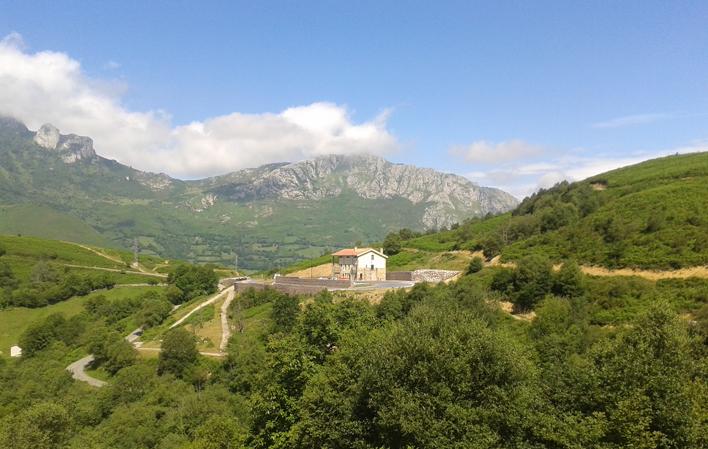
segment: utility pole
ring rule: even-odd
[[[235,251],[234,260],[234,267],[236,275],[238,275],[238,255]]]

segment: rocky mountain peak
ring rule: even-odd
[[[40,146],[46,149],[54,150],[57,146],[60,138],[60,134],[58,128],[57,128],[51,124],[47,123],[43,124],[37,132],[33,140]]]
[[[73,163],[82,160],[88,160],[96,157],[92,139],[88,137],[72,134],[64,135],[60,134],[59,129],[51,124],[46,123],[37,131],[33,139],[35,143],[41,147],[51,151],[56,151],[60,153],[63,160],[67,163]]]
[[[384,199],[403,198],[424,207],[423,225],[427,228],[438,228],[458,222],[467,217],[509,211],[519,202],[507,193],[497,189],[479,186],[462,176],[439,172],[433,169],[392,163],[380,157],[368,154],[353,155],[324,155],[314,159],[281,165],[264,166],[254,170],[245,170],[209,180],[203,184],[213,193],[233,201],[254,201],[262,199],[313,200],[336,197],[347,191],[366,199]]]

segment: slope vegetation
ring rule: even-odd
[[[451,230],[419,237],[404,242],[402,246],[430,252],[449,251],[459,249],[476,251],[481,250],[488,259],[500,256],[502,262],[513,261],[530,254],[542,254],[557,262],[572,258],[584,264],[615,268],[629,268],[665,270],[708,265],[708,152],[673,156],[648,161],[602,174],[580,182],[572,183],[564,182],[526,198],[513,212],[485,219],[469,220]]]

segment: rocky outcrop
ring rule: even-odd
[[[249,201],[272,198],[299,200],[316,200],[329,197],[336,197],[346,190],[368,199],[393,198],[405,198],[413,203],[426,205],[422,221],[425,229],[447,227],[468,217],[508,211],[519,203],[514,197],[501,190],[479,186],[463,177],[408,165],[390,163],[382,158],[370,155],[330,155],[296,163],[272,165],[250,170],[245,170],[209,180],[206,184],[221,196],[236,201]]]
[[[58,128],[48,123],[43,125],[37,132],[33,140],[38,145],[46,149],[52,150],[56,149],[60,139],[60,134]]]
[[[44,124],[37,132],[33,139],[36,144],[45,149],[58,152],[62,158],[66,163],[73,163],[82,160],[89,160],[96,157],[96,153],[93,147],[93,142],[91,138],[73,134],[65,135],[61,135],[58,129],[50,124]]]

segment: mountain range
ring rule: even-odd
[[[143,252],[201,262],[231,263],[237,254],[242,267],[261,269],[284,265],[305,257],[311,257],[335,247],[382,239],[387,232],[404,227],[421,230],[446,228],[467,218],[508,211],[517,205],[517,199],[502,190],[479,186],[461,176],[390,162],[372,155],[328,155],[305,161],[271,164],[199,180],[188,181],[138,170],[98,155],[89,137],[61,133],[56,127],[46,123],[35,133],[14,118],[0,118],[0,232],[28,234],[119,247],[129,247],[136,238]]]

